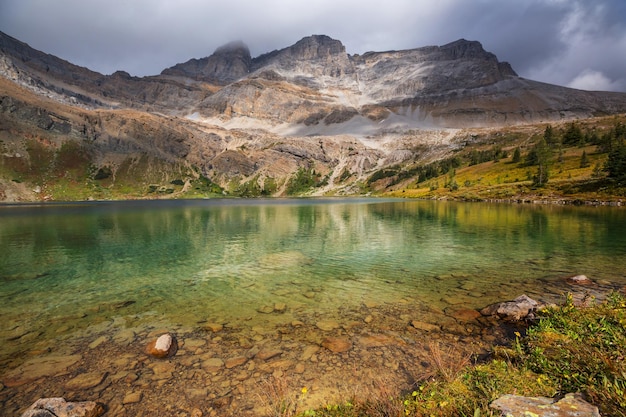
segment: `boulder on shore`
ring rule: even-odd
[[[149,344],[146,349],[147,353],[152,356],[159,358],[164,358],[172,356],[176,353],[177,349],[177,343],[175,338],[167,333],[160,336]]]
[[[525,397],[514,395],[504,395],[491,403],[489,407],[501,411],[501,416],[510,416],[514,417],[519,416],[558,417],[573,417],[578,416],[601,417],[597,407],[590,404],[583,399],[580,394],[574,394],[570,393],[560,400],[543,397]]]
[[[104,413],[103,406],[93,401],[79,402],[68,402],[63,398],[58,397],[54,398],[41,398],[31,405],[20,417],[57,417],[61,416],[66,417],[98,417]]]
[[[524,294],[511,301],[509,301],[492,304],[480,310],[480,313],[485,316],[497,316],[505,320],[512,321],[518,321],[526,319],[533,319],[536,311],[545,307],[545,305],[534,300]]]

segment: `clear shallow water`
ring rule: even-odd
[[[272,328],[297,320],[339,318],[347,311],[358,311],[363,305],[409,304],[440,312],[451,306],[477,308],[525,293],[532,296],[557,298],[567,291],[561,278],[580,273],[617,287],[626,285],[626,211],[618,208],[508,205],[394,200],[239,200],[130,202],[1,207],[0,217],[0,361],[6,361],[53,339],[78,336],[89,328],[109,320],[121,320],[122,326],[170,327],[174,325],[190,328],[209,322]],[[272,315],[261,313],[274,309],[286,314]]]

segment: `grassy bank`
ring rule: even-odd
[[[587,400],[598,407],[603,416],[626,416],[626,298],[618,293],[612,293],[604,303],[594,303],[587,307],[576,307],[570,298],[561,306],[546,309],[540,312],[538,321],[523,335],[518,334],[508,347],[494,347],[491,359],[483,363],[470,364],[470,358],[443,351],[433,344],[429,346],[434,366],[432,374],[417,382],[414,391],[403,394],[389,392],[384,383],[374,384],[377,388],[341,402],[324,406],[314,410],[300,410],[298,398],[306,394],[306,390],[293,395],[276,391],[267,403],[272,416],[358,417],[435,416],[487,416],[499,414],[489,408],[490,402],[505,394],[553,397],[573,392],[581,392]]]
[[[466,143],[445,159],[379,171],[370,177],[368,184],[373,187],[384,186],[386,195],[397,197],[408,197],[434,199],[452,199],[474,201],[494,200],[513,201],[559,201],[567,203],[600,202],[617,202],[626,198],[626,124],[623,116],[564,123],[553,126],[548,124],[535,126],[534,130],[527,131],[511,128],[470,136]]]

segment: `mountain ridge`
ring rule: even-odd
[[[449,155],[471,141],[466,130],[553,122],[626,112],[626,93],[586,92],[519,78],[511,66],[484,49],[479,42],[462,39],[444,45],[350,55],[342,43],[325,35],[310,35],[287,47],[251,58],[249,48],[239,41],[221,46],[210,56],[174,65],[155,76],[135,77],[121,70],[107,76],[31,48],[26,44],[0,32],[0,144],[5,172],[0,178],[0,196],[17,195],[33,200],[55,196],[54,187],[72,175],[55,171],[55,164],[36,170],[37,153],[63,159],[64,144],[75,140],[82,152],[74,157],[86,163],[84,173],[90,186],[81,195],[107,196],[107,190],[127,181],[142,189],[171,189],[172,177],[186,189],[205,179],[227,192],[244,195],[251,189],[273,195],[285,195],[290,180],[301,170],[317,173],[318,193],[358,194],[361,185],[373,172],[391,166],[424,162]],[[42,192],[23,191],[26,182]]]

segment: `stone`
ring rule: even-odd
[[[419,330],[428,331],[426,332],[436,331],[440,330],[440,327],[436,325],[430,323],[424,322],[418,320],[414,320],[412,321],[411,322],[411,326]]]
[[[594,282],[585,275],[580,274],[580,275],[571,276],[566,278],[566,282],[573,285],[589,286],[594,284]]]
[[[230,369],[245,364],[248,360],[248,358],[244,356],[241,356],[237,357],[226,359],[225,364],[225,368]]]
[[[41,398],[31,405],[20,417],[98,417],[104,413],[103,406],[93,401],[77,402],[68,402],[63,398],[58,397],[54,398]]]
[[[160,362],[153,364],[151,367],[154,373],[155,379],[169,379],[172,375],[175,369],[175,364],[167,361],[160,361]]]
[[[317,326],[320,330],[327,331],[331,331],[340,327],[339,323],[333,320],[321,320],[316,323],[316,328]]]
[[[221,369],[224,365],[224,361],[220,358],[210,358],[202,362],[202,368],[206,370],[208,372],[216,372]]]
[[[98,385],[104,380],[108,373],[98,372],[90,372],[81,374],[73,378],[66,382],[65,387],[70,390],[80,390],[89,389],[94,387]]]
[[[134,341],[136,336],[134,331],[130,329],[122,329],[114,336],[114,340],[116,344],[124,344],[129,345]]]
[[[304,348],[302,355],[300,356],[300,360],[303,361],[309,360],[314,355],[320,350],[319,346],[315,345],[309,345]]]
[[[488,306],[480,310],[480,313],[485,316],[497,316],[508,321],[519,321],[525,319],[530,319],[534,318],[534,312],[544,307],[543,305],[524,294],[511,301],[496,303]]]
[[[321,342],[322,346],[334,353],[341,353],[346,352],[352,348],[352,344],[350,340],[346,337],[327,337]]]
[[[446,310],[446,314],[447,314],[457,320],[466,322],[475,320],[483,315],[476,310],[472,309],[462,308],[457,309],[451,309],[450,311]]]
[[[524,417],[528,416],[547,417],[601,417],[598,408],[585,401],[580,394],[576,394],[570,393],[560,400],[543,397],[525,397],[514,395],[505,395],[490,403],[491,408],[501,411],[501,416],[512,417]]]
[[[269,314],[274,312],[274,308],[273,306],[265,305],[267,306],[263,306],[257,309],[257,312],[265,314]]]
[[[142,393],[137,391],[138,392],[130,392],[125,395],[122,401],[122,404],[126,405],[127,404],[133,404],[138,403],[141,401],[142,397]]]
[[[274,311],[277,312],[281,313],[286,311],[286,304],[284,303],[275,303],[274,307]]]
[[[176,353],[177,349],[177,343],[175,338],[168,333],[167,333],[160,336],[149,344],[146,349],[148,354],[155,357],[160,358],[164,358],[172,356]]]
[[[17,387],[35,381],[40,378],[46,377],[63,375],[67,373],[67,368],[77,362],[81,359],[81,355],[57,355],[37,357],[27,361],[17,368],[5,373],[3,380],[4,385],[8,387]]]
[[[255,358],[257,358],[261,360],[268,360],[280,355],[283,353],[281,350],[275,349],[262,349],[256,354]]]
[[[105,342],[108,341],[108,337],[104,336],[100,336],[87,346],[91,349],[94,349]]]
[[[381,347],[395,344],[398,342],[392,337],[387,335],[379,334],[369,335],[362,336],[357,340],[359,340],[359,344],[366,348]]]
[[[219,323],[207,323],[205,327],[215,333],[220,331],[223,330],[223,325]]]

